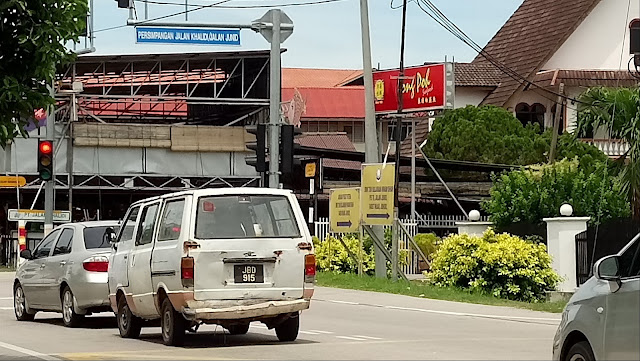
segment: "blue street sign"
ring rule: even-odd
[[[175,44],[190,44],[213,45],[240,45],[240,29],[191,29],[169,28],[143,27],[136,27],[136,33],[137,43],[152,43]]]

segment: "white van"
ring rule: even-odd
[[[246,334],[251,321],[263,322],[269,329],[274,328],[280,341],[292,341],[297,338],[300,312],[309,307],[315,280],[315,259],[312,240],[297,200],[291,191],[259,188],[197,190],[175,193],[136,202],[128,210],[118,235],[112,234],[112,249],[108,274],[109,296],[112,309],[116,312],[120,336],[127,338],[139,337],[143,320],[161,319],[162,335],[165,345],[178,345],[182,343],[186,331],[195,332],[201,323],[220,324],[232,334]]]

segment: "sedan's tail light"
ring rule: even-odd
[[[83,267],[86,271],[93,272],[108,272],[109,261],[107,257],[103,256],[94,256],[87,259],[83,262]]]
[[[194,283],[194,257],[183,257],[181,260],[181,275],[182,283],[184,287],[193,287]]]

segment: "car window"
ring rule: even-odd
[[[621,277],[631,277],[640,276],[640,237],[635,240],[635,241],[620,257],[619,261],[620,273]]]
[[[173,200],[166,203],[159,227],[158,241],[166,241],[179,239],[181,233],[183,216],[185,203],[185,199],[181,199],[179,200]]]
[[[130,209],[127,215],[123,224],[116,242],[124,242],[131,241],[133,238],[136,222],[140,207],[136,206],[135,208]]]
[[[87,227],[83,230],[84,242],[86,250],[93,249],[109,248],[110,246],[108,235],[105,231],[109,228],[113,228],[116,233],[119,227],[117,226],[98,226],[96,227]]]
[[[36,259],[41,258],[48,257],[54,242],[60,231],[59,230],[55,230],[42,240],[42,241],[36,248],[33,253],[33,258]]]
[[[154,204],[144,208],[141,215],[141,222],[138,228],[136,240],[136,245],[143,245],[148,244],[152,242],[153,232],[155,224],[157,211],[159,203]]]
[[[54,248],[53,256],[67,254],[71,253],[72,242],[74,234],[73,229],[65,228],[62,232]]]
[[[215,196],[199,198],[196,219],[195,237],[199,239],[220,239],[229,238],[233,239],[254,238],[298,238],[300,234],[292,208],[288,198],[284,196],[260,195],[236,195],[232,196]]]

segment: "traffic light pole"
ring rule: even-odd
[[[272,16],[272,32],[270,58],[270,101],[269,142],[269,188],[279,188],[280,181],[279,160],[279,140],[281,119],[280,114],[281,86],[281,45],[280,28],[281,22],[279,10],[271,12]]]
[[[53,171],[51,180],[45,181],[45,209],[44,234],[45,236],[49,234],[53,228],[54,193],[55,189],[54,187],[55,181],[55,160],[52,152],[52,157]],[[54,145],[55,119],[55,107],[53,104],[49,106],[47,113],[46,134],[46,140],[51,141]],[[52,83],[49,89],[51,98],[55,97],[54,83]]]

